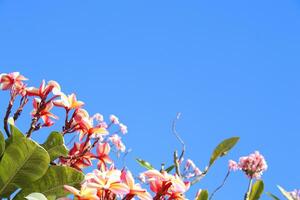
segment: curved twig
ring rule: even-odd
[[[226,181],[230,174],[230,170],[229,169],[222,183],[220,183],[222,184],[218,186],[211,194],[209,200],[212,200],[213,197],[216,192],[218,191],[225,185]]]

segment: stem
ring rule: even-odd
[[[11,112],[11,110],[13,106],[13,104],[15,100],[16,95],[12,94],[11,95],[11,96],[6,112],[4,119],[4,129],[7,136],[8,137],[10,137],[10,133],[8,127],[8,119]]]
[[[32,120],[30,127],[26,134],[27,139],[28,138],[31,137],[32,132],[35,130],[37,121],[39,120],[39,117],[34,117]]]
[[[251,192],[253,179],[251,178],[250,178],[247,191],[245,195],[245,199],[244,197],[245,200],[249,200],[250,194]]]
[[[222,183],[220,183],[222,184],[218,186],[212,193],[209,199],[210,200],[213,198],[214,194],[218,191],[225,185],[226,181],[230,174],[230,173],[229,169]]]
[[[28,100],[27,96],[23,97],[22,98],[20,101],[20,105],[14,114],[13,118],[15,122],[17,119],[18,119],[22,112],[25,105],[27,104]]]
[[[176,150],[174,153],[174,162],[176,173],[180,178],[181,176],[181,174],[179,165],[183,158],[185,151],[185,147],[186,149],[184,141],[182,139],[176,129],[176,122],[180,117],[181,113],[177,113],[176,117],[173,121],[172,126],[172,131],[176,138],[181,144],[182,146],[182,151],[178,159],[178,154]]]

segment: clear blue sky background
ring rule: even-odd
[[[263,177],[266,184],[266,190],[277,193],[276,184],[280,184],[290,190],[299,186],[300,92],[300,57],[300,3],[296,0],[276,0],[178,1],[112,1],[88,0],[16,1],[0,0],[0,72],[19,71],[31,79],[30,85],[38,85],[41,79],[53,79],[59,82],[67,93],[75,91],[91,113],[99,112],[107,116],[111,113],[118,115],[129,128],[129,134],[125,139],[126,145],[134,150],[127,158],[128,165],[134,172],[143,170],[133,161],[137,157],[142,157],[157,166],[162,162],[171,162],[173,150],[181,148],[171,133],[171,122],[178,111],[182,112],[182,117],[178,124],[178,128],[187,146],[187,156],[191,158],[203,169],[206,165],[213,147],[222,139],[237,135],[241,137],[240,143],[227,157],[219,160],[204,180],[193,189],[201,188],[214,189],[221,181],[226,172],[228,159],[235,159],[259,149],[265,156],[270,167]],[[242,173],[235,173],[230,178],[225,188],[216,195],[214,199],[241,199],[248,183]],[[7,100],[0,97],[1,115]],[[29,125],[24,122],[20,127],[24,130]],[[43,133],[36,138],[43,140]],[[193,193],[188,196],[192,199]]]

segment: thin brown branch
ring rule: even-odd
[[[216,192],[218,191],[225,185],[226,181],[230,174],[230,170],[229,169],[226,175],[225,174],[225,179],[224,177],[222,184],[221,182],[221,186],[220,184],[211,194],[209,200],[212,200],[213,197]]]
[[[15,101],[16,95],[12,93],[11,94],[11,95],[7,108],[4,118],[4,129],[7,136],[8,137],[10,137],[10,132],[8,126],[8,119],[10,115],[13,105],[14,101]]]

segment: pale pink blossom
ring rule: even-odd
[[[293,199],[294,200],[300,200],[300,190],[295,190],[288,193],[290,194],[290,195]]]
[[[110,119],[111,123],[116,124],[116,125],[120,123],[118,117],[117,117],[114,115],[110,115]]]
[[[109,137],[109,141],[110,141],[115,145],[116,149],[122,152],[125,152],[126,148],[123,142],[122,141],[120,136],[116,134],[113,134],[113,135]]]
[[[119,125],[121,133],[124,134],[126,134],[128,132],[127,127],[127,126],[121,123]]]
[[[247,156],[244,156],[239,159],[239,162],[237,167],[235,162],[234,164],[234,161],[229,161],[229,169],[237,169],[237,168],[241,170],[250,178],[260,179],[260,178],[264,171],[266,171],[268,167],[263,155],[262,155],[257,151],[255,151],[255,152]]]
[[[235,171],[239,169],[239,167],[238,163],[232,160],[229,160],[228,165],[229,170],[231,171]]]
[[[28,80],[27,78],[26,78],[18,72],[13,72],[8,74],[4,73],[0,74],[0,89],[3,90],[7,90],[13,88],[18,89],[23,87],[24,86],[23,81]]]
[[[91,173],[86,174],[85,183],[86,183],[88,187],[97,189],[98,190],[98,194],[107,190],[111,191],[112,192],[117,195],[124,195],[128,193],[129,191],[129,187],[121,181],[121,171],[113,168],[113,165],[111,168],[106,171],[95,170]]]

